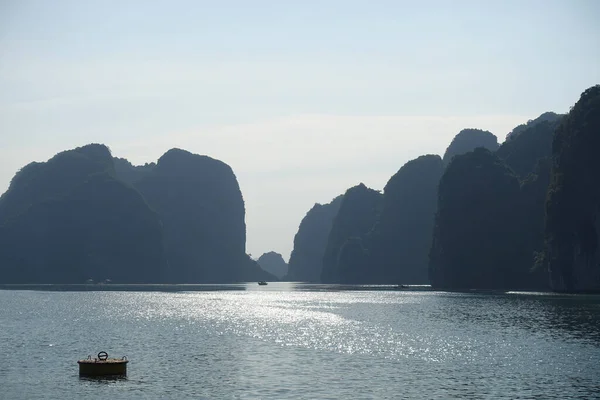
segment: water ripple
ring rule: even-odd
[[[373,291],[302,291],[278,290],[275,285],[268,290],[185,292],[176,293],[146,292],[0,292],[0,358],[0,385],[8,398],[230,398],[455,398],[595,398],[600,394],[598,361],[600,357],[600,298],[517,293],[493,295],[423,292]],[[79,381],[74,360],[104,349],[115,355],[127,355],[131,361],[128,380],[112,382]]]

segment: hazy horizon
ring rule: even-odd
[[[233,167],[246,203],[247,251],[256,258],[266,251],[278,251],[287,261],[300,220],[315,203],[325,203],[360,182],[379,190],[404,163],[423,154],[442,154],[452,139],[464,127],[491,130],[501,143],[512,128],[547,111],[566,113],[585,89],[600,82],[599,26],[600,3],[591,1],[507,1],[486,5],[476,1],[378,2],[336,1],[295,4],[261,1],[250,4],[239,1],[214,3],[190,1],[154,2],[0,1],[0,192],[4,192],[15,172],[31,161],[46,161],[57,152],[94,142],[107,144],[115,157],[126,158],[136,165],[154,161],[174,146],[219,159]]]

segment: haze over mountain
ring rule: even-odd
[[[162,224],[157,214],[149,207],[139,192],[116,178],[111,155],[104,145],[90,145],[60,153],[44,163],[31,163],[21,169],[11,182],[10,189],[0,197],[0,283],[82,283],[89,279],[97,282],[109,279],[122,283],[163,282],[169,271],[163,240]]]
[[[311,271],[321,268],[320,281],[325,283],[384,284],[429,284],[438,289],[465,290],[548,290],[578,292],[600,291],[599,228],[596,219],[598,205],[594,190],[594,142],[600,130],[600,84],[584,90],[579,100],[566,116],[548,112],[513,129],[507,140],[500,147],[493,133],[477,129],[463,129],[453,139],[442,158],[438,155],[424,155],[405,164],[388,182],[382,194],[361,184],[347,190],[333,219],[323,257],[301,267]],[[297,236],[306,229],[304,219]]]
[[[359,183],[380,191],[403,164],[425,154],[442,154],[458,131],[472,127],[491,132],[501,140],[516,127],[548,111],[565,114],[583,89],[600,82],[599,49],[598,2],[582,0],[558,2],[413,2],[351,2],[336,0],[326,2],[226,1],[209,4],[188,0],[133,2],[66,1],[41,2],[5,1],[0,3],[0,192],[5,192],[17,170],[33,161],[44,162],[63,150],[104,142],[114,155],[138,166],[160,158],[169,149],[178,148],[226,162],[235,172],[246,205],[247,252],[257,255],[273,250],[288,258],[300,222],[315,203],[325,204]]]
[[[62,152],[44,163],[31,163],[22,168],[12,180],[9,190],[0,197],[0,283],[83,283],[90,279],[95,282],[110,280],[115,283],[221,283],[273,279],[272,275],[264,271],[245,252],[246,233],[244,201],[232,169],[222,161],[176,149],[169,150],[156,162],[135,168],[125,159],[113,159],[108,148],[99,144],[90,145]]]
[[[378,222],[373,228],[373,239],[370,262],[377,265],[380,283],[429,284],[428,270],[429,252],[432,240],[434,219],[438,200],[438,185],[444,170],[444,165],[440,155],[423,155],[407,163],[389,180],[384,189],[382,211]]]
[[[288,265],[284,260],[281,254],[274,252],[268,252],[260,256],[257,260],[257,262],[262,269],[268,272],[273,275],[279,279],[283,278],[288,272]]]
[[[320,282],[321,278],[323,259],[332,227],[334,219],[337,215],[343,199],[343,195],[340,195],[327,204],[315,204],[304,217],[301,222],[298,231],[294,237],[294,246],[290,256],[288,273],[286,279],[292,281]]]
[[[176,148],[167,151],[158,161],[134,167],[127,159],[113,158],[106,145],[92,144],[62,152],[43,163],[33,162],[23,167],[13,178],[8,191],[0,197],[0,283],[80,283],[86,280],[110,279],[120,283],[166,282],[177,283],[223,283],[282,278],[326,283],[375,284],[388,283],[431,284],[435,289],[551,290],[573,292],[600,291],[600,269],[594,158],[595,141],[600,130],[600,84],[586,89],[566,116],[548,112],[515,128],[500,147],[493,133],[477,129],[462,129],[451,142],[442,158],[438,155],[424,155],[406,163],[389,180],[382,193],[360,183],[325,205],[315,204],[302,221],[295,237],[289,272],[281,253],[269,252],[259,258],[260,266],[246,252],[245,203],[233,169],[222,161]]]

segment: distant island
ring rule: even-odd
[[[288,274],[288,265],[284,260],[282,255],[276,252],[271,251],[263,254],[256,260],[259,266],[264,270],[275,276],[276,278],[281,279]]]
[[[59,153],[46,162],[27,164],[14,176],[7,191],[0,198],[0,283],[83,283],[87,281],[123,283],[220,283],[282,280],[352,284],[431,284],[433,288],[444,290],[551,290],[563,292],[600,292],[600,187],[600,159],[594,155],[600,147],[600,84],[585,90],[566,116],[549,111],[511,130],[501,145],[493,133],[471,127],[458,132],[443,155],[426,154],[407,162],[391,177],[382,192],[359,183],[325,204],[315,204],[300,223],[288,265],[279,253],[267,252],[254,262],[246,252],[245,205],[234,171],[222,161],[176,148],[168,151],[155,162],[136,167],[126,159],[114,158],[106,145],[92,144]]]
[[[567,115],[548,112],[513,129],[500,146],[493,133],[473,128],[461,130],[449,145],[444,155],[425,155],[408,162],[389,180],[382,193],[360,184],[336,199],[337,205],[332,213],[321,212],[327,206],[315,205],[301,222],[290,261],[290,279],[307,277],[311,280],[330,283],[383,284],[430,284],[435,288],[445,290],[489,289],[494,290],[549,290],[571,292],[600,292],[600,230],[598,215],[600,196],[596,195],[600,167],[594,155],[600,144],[600,85],[586,89]],[[316,231],[322,234],[329,232],[326,241],[319,235],[303,233]],[[312,261],[308,264],[298,262],[305,259]]]
[[[114,283],[221,283],[266,280],[275,280],[274,276],[264,271],[245,253],[246,235],[244,202],[235,176],[230,167],[221,161],[176,149],[169,150],[157,162],[136,167],[126,160],[113,158],[108,148],[100,144],[93,144],[60,153],[44,163],[32,163],[22,168],[11,181],[8,191],[0,197],[0,283],[82,283],[88,281],[101,282],[107,279]]]

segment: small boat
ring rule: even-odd
[[[259,280],[258,285],[266,285],[269,284],[265,281],[260,281]]]
[[[103,351],[98,353],[97,358],[92,358],[89,355],[87,359],[76,361],[79,365],[79,375],[88,377],[109,376],[124,376],[127,372],[127,365],[128,361],[125,356],[119,359],[117,358],[109,358],[107,353]]]
[[[408,285],[400,284],[398,285],[396,285],[395,288],[398,289],[406,289],[410,287]]]

